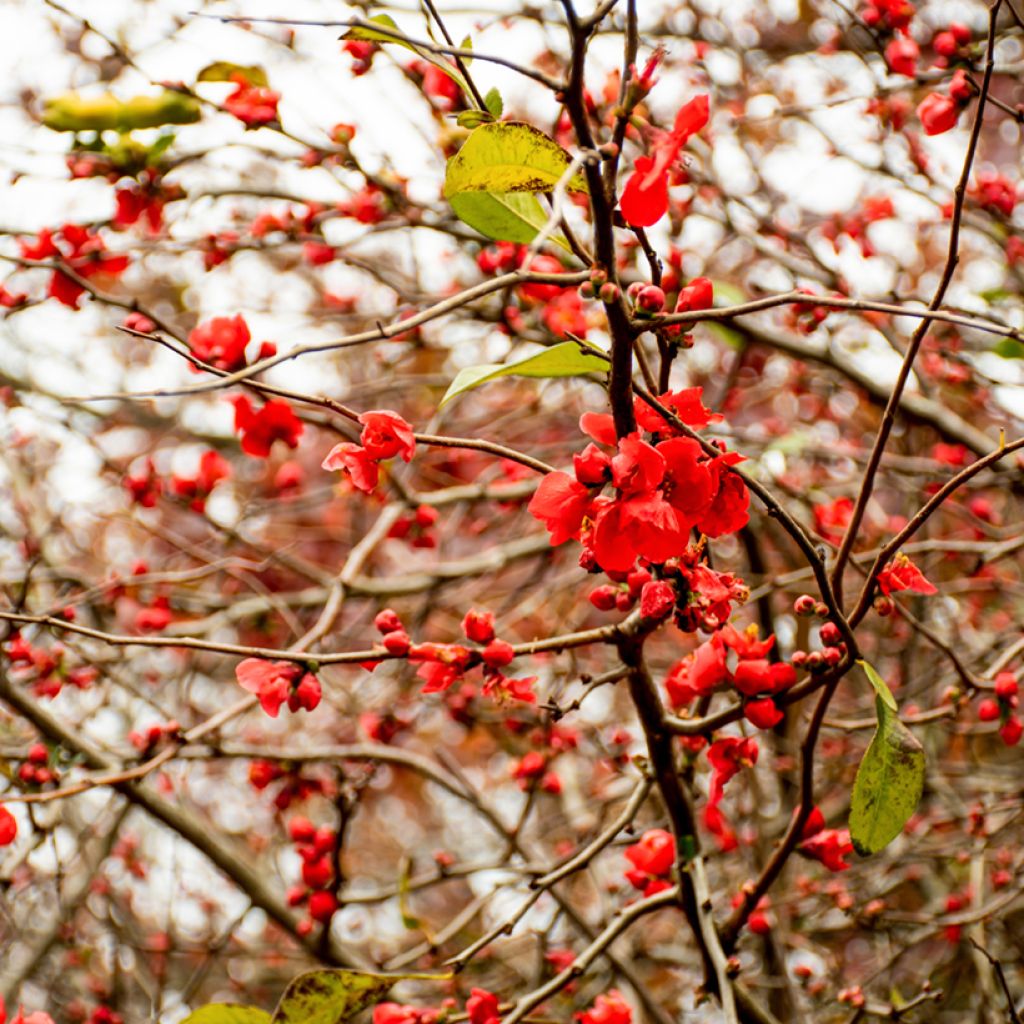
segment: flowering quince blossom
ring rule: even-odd
[[[389,410],[375,410],[362,413],[358,419],[363,428],[360,438],[361,443],[343,442],[332,448],[321,464],[323,469],[330,471],[341,470],[347,473],[353,486],[366,493],[373,493],[379,481],[379,461],[398,456],[406,463],[410,462],[415,452],[416,441],[413,427],[399,415]]]
[[[175,476],[171,478],[171,491],[177,496],[187,500],[194,511],[203,512],[205,508],[205,501],[217,484],[231,476],[231,466],[217,451],[210,449],[202,454],[197,474],[193,477],[181,477]]]
[[[580,1024],[632,1024],[632,1010],[620,991],[612,989],[606,994],[601,994],[597,996],[593,1004],[588,1010],[576,1013],[573,1018]]]
[[[724,793],[724,787],[742,768],[753,766],[757,762],[759,750],[757,741],[751,738],[724,737],[713,742],[707,752],[707,757],[712,769],[712,773],[708,804],[716,805],[720,803]]]
[[[237,88],[224,100],[224,108],[249,128],[257,127],[277,121],[277,106],[281,94],[268,88],[254,85],[241,73],[235,73],[231,78]]]
[[[662,829],[654,829],[646,831],[639,841],[626,849],[625,856],[633,866],[624,873],[627,880],[636,888],[642,890],[645,897],[654,895],[671,887],[670,875],[676,859],[676,849],[675,840],[672,834]]]
[[[102,275],[117,277],[128,267],[130,260],[126,254],[109,254],[97,232],[83,226],[68,223],[57,229],[42,229],[33,243],[23,240],[19,243],[22,257],[31,260],[44,260],[57,259],[63,261],[80,277],[87,280]],[[48,294],[70,308],[78,310],[80,298],[87,289],[59,269],[51,276]]]
[[[775,644],[774,635],[760,641],[757,626],[752,625],[742,632],[729,623],[688,656],[671,667],[665,683],[671,704],[676,709],[686,708],[696,697],[709,696],[726,686],[732,686],[744,697],[756,700],[780,694],[796,682],[796,671],[791,664],[769,661],[767,656]],[[758,714],[767,714],[763,706]]]
[[[386,1002],[375,1005],[373,1013],[373,1024],[434,1024],[440,1018],[440,1011],[433,1008],[423,1008],[390,1002]]]
[[[291,711],[305,710],[312,711],[319,705],[322,695],[320,683],[315,676],[296,663],[284,661],[271,662],[260,658],[246,658],[236,666],[236,679],[242,688],[256,695],[264,712],[272,718],[278,717],[282,704],[287,703]]]
[[[472,988],[470,997],[466,1002],[466,1012],[471,1024],[500,1024],[499,1003],[498,997],[485,989],[477,988]]]
[[[929,93],[917,108],[917,114],[926,135],[933,136],[950,130],[956,126],[960,114],[969,104],[974,94],[973,89],[963,69],[958,69],[951,80],[947,97],[937,93]]]
[[[9,845],[14,842],[18,832],[17,820],[14,816],[7,808],[0,804],[0,847]]]
[[[221,370],[232,372],[240,369],[246,365],[245,349],[251,339],[249,328],[241,314],[231,317],[215,317],[199,325],[191,331],[188,337],[188,344],[194,356],[199,360]]]
[[[271,398],[257,412],[245,396],[238,396],[230,400],[235,410],[235,430],[241,433],[241,449],[248,455],[259,458],[267,458],[275,441],[280,440],[291,448],[296,448],[303,431],[303,425],[286,401]]]
[[[636,157],[633,173],[627,181],[620,200],[620,209],[625,220],[634,226],[645,227],[653,225],[667,212],[669,201],[669,172],[687,141],[707,124],[709,117],[709,96],[701,95],[686,103],[678,112],[671,132],[660,134],[651,147],[651,155]]]
[[[727,469],[741,458],[730,452],[710,459],[696,440],[688,437],[670,437],[651,445],[636,432],[617,441],[617,453],[604,459],[602,452],[589,446],[575,460],[575,477],[556,471],[545,476],[528,506],[530,512],[547,526],[553,546],[579,537],[598,567],[606,571],[629,572],[639,556],[659,565],[685,551],[690,531],[696,528],[711,538],[740,530],[748,518],[749,493],[741,480]],[[664,404],[676,409],[681,418],[705,425],[712,416],[699,402],[699,388],[662,397]],[[614,429],[609,415],[587,413],[581,419],[580,428],[599,444],[615,443]],[[618,493],[613,499],[591,491],[602,487],[608,478]],[[672,431],[660,416],[645,421],[659,433]]]
[[[906,555],[899,553],[878,574],[877,581],[882,593],[887,596],[894,592],[909,591],[925,595],[931,595],[938,592],[936,587],[928,581],[920,570]]]
[[[844,858],[854,851],[848,829],[825,829],[824,817],[819,808],[814,807],[804,826],[798,851],[809,858],[817,860],[832,872],[847,871],[851,866]]]

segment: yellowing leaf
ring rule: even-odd
[[[225,61],[219,61],[211,64],[202,69],[197,77],[198,82],[224,82],[233,81],[236,76],[240,76],[251,85],[265,88],[268,84],[267,76],[263,68],[257,65],[244,66]]]
[[[281,997],[272,1019],[272,1024],[346,1024],[362,1011],[377,1002],[396,982],[411,978],[431,980],[446,980],[452,975],[399,974],[388,975],[341,969],[322,969],[303,973],[292,980]]]
[[[271,1024],[271,1014],[259,1008],[234,1004],[209,1004],[196,1010],[185,1019],[181,1024]]]
[[[854,848],[862,855],[870,855],[884,848],[899,834],[916,809],[922,794],[926,768],[924,751],[920,743],[898,716],[896,702],[884,681],[866,662],[860,662],[876,692],[876,711],[878,724],[870,745],[858,769],[851,798],[849,828]]]
[[[551,192],[571,164],[570,158],[564,150],[542,132],[528,124],[517,122],[498,122],[483,125],[472,132],[458,153],[448,161],[444,190],[447,199],[465,192],[507,193],[512,192]],[[576,174],[569,183],[570,191],[585,192],[587,187],[582,175]]]
[[[42,123],[51,130],[76,132],[112,130],[127,132],[137,129],[157,127],[164,125],[194,123],[200,119],[200,105],[193,97],[171,90],[166,90],[160,94],[151,96],[138,96],[124,101],[109,93],[85,98],[74,92],[46,100]]]

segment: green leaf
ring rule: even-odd
[[[865,661],[860,663],[876,692],[876,711],[878,724],[870,745],[858,769],[852,793],[849,826],[852,842],[858,853],[864,856],[879,852],[897,836],[916,809],[922,794],[925,775],[925,753],[920,743],[898,717],[896,702],[883,680]]]
[[[238,1004],[217,1003],[204,1006],[196,1010],[185,1019],[181,1024],[271,1024],[271,1015],[262,1009]]]
[[[303,973],[292,980],[281,997],[272,1019],[272,1024],[346,1024],[360,1012],[376,1002],[398,981],[409,979],[446,980],[452,977],[451,973],[441,975],[414,973],[387,975],[340,969],[321,969]]]
[[[466,368],[460,371],[449,387],[440,404],[439,409],[459,395],[492,380],[508,376],[539,378],[555,378],[577,376],[594,372],[607,372],[609,365],[608,359],[596,350],[584,352],[579,343],[569,341],[560,343],[541,352],[509,364],[487,364]]]
[[[464,50],[473,50],[471,36],[467,35],[460,44],[459,49]],[[472,58],[463,56],[461,59],[465,67],[470,67],[472,63]]]
[[[526,193],[503,193],[467,192],[451,197],[450,201],[453,211],[461,221],[491,239],[515,242],[525,245],[531,243],[547,222],[547,214],[536,196]],[[563,239],[553,236],[551,240],[569,250]]]
[[[398,45],[417,53],[420,53],[415,47],[401,39],[397,39],[384,32],[377,31],[368,27],[357,26],[352,28],[340,38],[347,40],[359,40]],[[370,17],[368,21],[378,24],[397,33],[402,34],[396,22],[389,15],[381,14]]]
[[[877,695],[893,713],[898,712],[898,705],[888,686],[871,664],[859,659],[857,663],[864,672]]]
[[[268,83],[266,72],[258,65],[241,65],[226,61],[217,61],[203,68],[197,76],[197,82],[229,82],[234,80],[234,76],[238,75],[244,78],[250,85],[260,87],[267,87]]]
[[[552,191],[570,164],[570,158],[564,150],[539,130],[523,122],[498,122],[484,125],[472,132],[458,153],[448,161],[444,190],[447,199],[467,192],[512,193],[526,192],[535,193]],[[585,192],[587,188],[584,178],[577,173],[569,182],[570,191]]]
[[[113,130],[123,132],[172,124],[196,123],[200,118],[200,104],[192,97],[173,90],[166,90],[157,95],[134,97],[124,101],[109,93],[90,97],[70,93],[49,99],[45,104],[42,123],[53,130],[75,132]]]
[[[992,350],[995,354],[1008,359],[1019,359],[1024,358],[1024,344],[1017,340],[1012,338],[1004,338],[995,345]]]
[[[484,101],[487,109],[496,119],[501,117],[504,109],[503,99],[499,91],[496,87],[492,87],[484,96]]]
[[[460,127],[468,129],[474,129],[483,124],[492,122],[494,118],[490,112],[477,109],[471,109],[460,112],[456,118],[456,122]]]
[[[516,122],[495,122],[482,125],[472,132],[458,153],[448,161],[444,193],[458,218],[489,238],[529,245],[547,222],[547,215],[534,193],[552,191],[570,164],[569,156],[557,144],[532,126]],[[570,181],[569,190],[586,191],[586,183],[579,174]],[[568,249],[562,238],[554,237],[554,242]]]

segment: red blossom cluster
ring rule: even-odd
[[[299,663],[287,661],[270,661],[260,658],[246,658],[237,665],[235,671],[237,681],[242,688],[256,695],[264,712],[275,719],[286,702],[290,711],[295,712],[300,710],[313,711],[319,704],[322,697],[321,684],[314,673]]]
[[[1019,687],[1016,676],[1013,672],[1005,671],[997,674],[994,681],[995,698],[985,698],[978,703],[977,713],[979,721],[985,722],[1000,721],[999,736],[1007,746],[1016,746],[1024,735],[1024,725],[1016,712],[1019,700]]]
[[[30,260],[56,260],[65,264],[82,279],[90,280],[95,277],[116,278],[126,270],[130,262],[128,254],[114,254],[109,252],[98,232],[84,226],[68,223],[57,229],[42,229],[34,241],[20,240],[21,257]],[[86,292],[86,288],[61,270],[55,270],[50,279],[48,294],[70,308],[78,310],[80,297]]]
[[[255,458],[267,458],[275,441],[280,440],[293,449],[297,447],[304,428],[302,423],[286,401],[279,399],[270,399],[257,411],[246,396],[238,396],[230,400],[235,410],[234,425],[236,431],[240,433],[242,451]]]
[[[773,699],[795,683],[796,673],[792,665],[768,660],[768,656],[775,644],[774,635],[761,641],[756,624],[741,632],[730,624],[726,624],[691,654],[674,665],[666,678],[665,685],[672,707],[679,709],[686,708],[698,697],[708,696],[727,687],[732,687],[743,697],[745,717],[759,728],[771,728],[784,717]]]
[[[30,682],[36,696],[52,699],[60,693],[64,685],[68,684],[78,689],[88,689],[96,680],[99,671],[94,667],[87,665],[69,667],[66,662],[66,651],[60,644],[48,649],[34,646],[17,630],[7,641],[6,652],[11,664],[13,678],[18,682]]]
[[[589,1010],[579,1012],[574,1015],[574,1019],[580,1024],[632,1024],[632,1009],[625,999],[621,992],[616,989],[611,989],[605,994],[598,995]]]
[[[410,424],[391,410],[373,410],[362,414],[357,418],[363,429],[360,436],[360,444],[343,442],[333,447],[322,462],[322,468],[329,471],[342,470],[347,474],[353,486],[366,493],[373,493],[379,481],[379,462],[398,456],[406,463],[410,462],[415,452],[416,442],[414,431]]]
[[[337,843],[337,833],[329,827],[316,828],[308,818],[299,816],[291,819],[289,823],[289,835],[302,861],[301,875],[303,884],[291,888],[287,895],[288,904],[293,907],[308,905],[309,919],[300,922],[298,928],[300,934],[309,934],[315,921],[327,926],[339,905],[332,888],[335,878],[332,859]]]
[[[648,897],[672,887],[671,875],[676,859],[676,843],[671,833],[662,829],[652,829],[645,832],[638,842],[625,849],[625,856],[632,866],[624,872],[626,879],[636,888],[642,891],[644,896]]]
[[[950,83],[947,96],[937,92],[929,93],[919,105],[917,109],[917,115],[927,136],[941,134],[950,130],[956,126],[960,113],[967,107],[974,95],[974,89],[962,68],[955,72]]]
[[[427,694],[445,691],[477,665],[482,667],[484,681],[482,692],[485,696],[498,699],[510,699],[531,703],[537,700],[532,688],[537,677],[511,678],[500,671],[514,660],[515,652],[511,644],[495,636],[493,613],[471,609],[463,619],[462,628],[467,639],[480,646],[475,649],[459,644],[428,642],[414,644],[398,615],[393,609],[385,609],[375,617],[375,626],[382,635],[381,644],[388,654],[407,659],[410,663],[419,665],[417,676],[424,681],[422,693]]]
[[[235,88],[224,101],[224,108],[248,128],[255,128],[276,122],[278,117],[277,107],[281,94],[266,87],[253,84],[243,73],[237,72],[231,76],[231,81],[235,83]]]
[[[575,537],[584,545],[584,561],[604,571],[630,572],[639,557],[654,565],[682,556],[694,528],[710,538],[738,531],[748,520],[749,495],[743,481],[728,469],[741,459],[734,452],[708,457],[700,443],[676,430],[655,411],[638,400],[635,413],[640,427],[654,435],[654,443],[647,443],[637,432],[617,441],[611,415],[588,413],[581,418],[580,429],[595,441],[574,457],[574,475],[556,471],[545,476],[529,504],[529,511],[548,528],[553,546]],[[658,400],[690,427],[705,427],[714,417],[700,402],[700,387],[662,395]],[[610,482],[616,493],[611,497],[601,494]]]
[[[189,348],[196,359],[213,367],[230,373],[247,366],[246,349],[251,339],[249,328],[241,314],[230,317],[215,317],[199,325],[191,331],[188,337]],[[262,342],[256,360],[268,359],[277,353],[276,346],[270,342]],[[192,366],[195,371],[199,372],[199,368]]]

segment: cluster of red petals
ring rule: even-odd
[[[470,1024],[500,1024],[499,1003],[497,996],[487,990],[479,988],[472,988],[470,997],[466,1002],[466,1011]]]
[[[191,508],[198,512],[204,511],[206,500],[218,483],[231,476],[231,465],[216,451],[211,449],[204,452],[200,458],[198,471],[194,477],[172,476],[171,481],[171,491],[177,496],[188,500]]]
[[[122,228],[129,227],[143,220],[151,234],[155,235],[159,233],[163,223],[163,211],[166,199],[160,192],[134,184],[118,189],[115,193],[115,214],[112,222],[115,227]]]
[[[844,495],[830,502],[815,505],[813,511],[815,528],[819,534],[831,543],[838,544],[842,542],[845,532],[851,521],[854,508],[854,503],[852,499]]]
[[[915,5],[908,0],[869,0],[859,12],[860,18],[870,27],[893,31],[903,31],[907,29],[916,12]]]
[[[959,69],[955,73],[950,83],[948,95],[929,93],[917,108],[917,114],[926,135],[933,136],[950,130],[956,126],[960,114],[969,104],[973,95],[973,89],[963,69]]]
[[[83,226],[65,223],[60,229],[42,229],[33,243],[23,240],[19,243],[22,257],[31,260],[59,259],[65,263],[81,278],[88,279],[101,275],[117,277],[128,267],[130,261],[128,255],[108,253],[98,233]],[[70,308],[78,309],[79,299],[87,289],[58,269],[51,277],[48,294]]]
[[[236,679],[242,688],[256,695],[264,712],[271,717],[276,718],[282,705],[287,703],[290,711],[295,712],[301,709],[312,712],[320,703],[322,692],[319,680],[299,664],[286,661],[270,661],[259,658],[246,658],[236,666]]]
[[[289,835],[302,861],[301,871],[303,884],[289,889],[288,900],[290,907],[308,903],[309,920],[301,922],[298,929],[301,935],[311,932],[314,920],[326,925],[340,905],[333,891],[335,877],[333,857],[337,844],[337,833],[329,827],[316,828],[308,818],[298,816],[289,821]]]
[[[606,994],[598,995],[590,1009],[575,1014],[575,1020],[580,1024],[632,1024],[632,1010],[620,991],[612,989]]]
[[[887,596],[894,592],[909,591],[925,595],[937,594],[937,588],[927,580],[921,571],[906,555],[899,553],[878,574],[877,581],[882,593]]]
[[[993,212],[1001,214],[1007,218],[1011,217],[1017,202],[1018,194],[1017,186],[1005,176],[991,170],[984,170],[979,172],[971,191],[972,196],[983,206]]]
[[[759,749],[756,740],[748,738],[725,737],[714,741],[708,749],[707,756],[712,769],[712,774],[708,801],[710,805],[718,805],[723,797],[725,785],[744,767],[750,767],[757,763]]]
[[[341,470],[347,473],[354,487],[366,493],[372,493],[376,487],[379,479],[379,462],[397,456],[408,464],[415,453],[416,440],[412,426],[395,412],[388,410],[373,410],[361,414],[358,419],[363,428],[360,438],[361,443],[343,442],[335,446],[322,461],[322,468],[329,471]]]
[[[241,436],[241,449],[248,455],[259,458],[267,458],[275,441],[281,440],[290,448],[296,448],[303,431],[303,425],[286,401],[271,398],[259,410],[255,410],[245,395],[230,399],[235,410],[234,427]]]
[[[797,851],[810,858],[817,860],[832,872],[841,872],[847,870],[851,865],[844,859],[853,852],[853,847],[848,829],[839,829],[825,828],[824,818],[819,808],[814,807],[802,831],[802,839]]]
[[[6,807],[0,804],[0,847],[12,844],[17,836],[18,829],[17,820]]]
[[[741,459],[734,452],[710,458],[695,439],[679,436],[657,413],[640,412],[639,427],[669,437],[653,445],[636,433],[616,441],[611,415],[585,413],[579,425],[595,442],[574,457],[574,476],[559,471],[546,475],[528,506],[532,515],[546,525],[553,545],[579,537],[596,564],[605,571],[628,572],[639,556],[658,565],[683,554],[694,527],[711,538],[734,532],[747,523],[749,495],[741,479],[727,469]],[[711,421],[713,415],[701,405],[699,387],[660,397],[689,426],[700,427]],[[609,481],[617,492],[613,498],[600,494]],[[613,455],[597,445],[618,447]]]
[[[709,117],[709,97],[701,94],[687,103],[678,112],[671,132],[661,134],[651,146],[650,155],[636,157],[634,171],[626,183],[620,201],[620,209],[625,220],[631,225],[645,227],[655,224],[667,212],[669,203],[669,173],[684,144],[707,124]]]
[[[242,73],[236,73],[231,77],[237,88],[224,100],[224,108],[248,127],[256,127],[277,121],[277,106],[281,94],[268,88],[254,85]]]
[[[759,640],[757,626],[752,626],[741,632],[728,623],[688,656],[675,664],[667,676],[665,685],[672,706],[677,709],[685,708],[697,697],[708,696],[727,686],[734,687],[746,700],[747,718],[760,728],[769,728],[783,718],[772,698],[792,686],[796,680],[796,671],[791,664],[769,661],[768,655],[774,645],[775,637]]]
[[[645,832],[639,841],[626,849],[625,857],[633,866],[625,871],[625,877],[634,887],[643,891],[644,896],[650,896],[667,889],[671,887],[671,872],[676,860],[676,846],[674,837],[668,831],[661,829],[652,829]]]
[[[246,348],[252,338],[249,329],[242,315],[236,315],[232,317],[215,317],[199,325],[191,331],[188,337],[188,345],[193,355],[199,360],[218,369],[233,373],[247,365]]]

